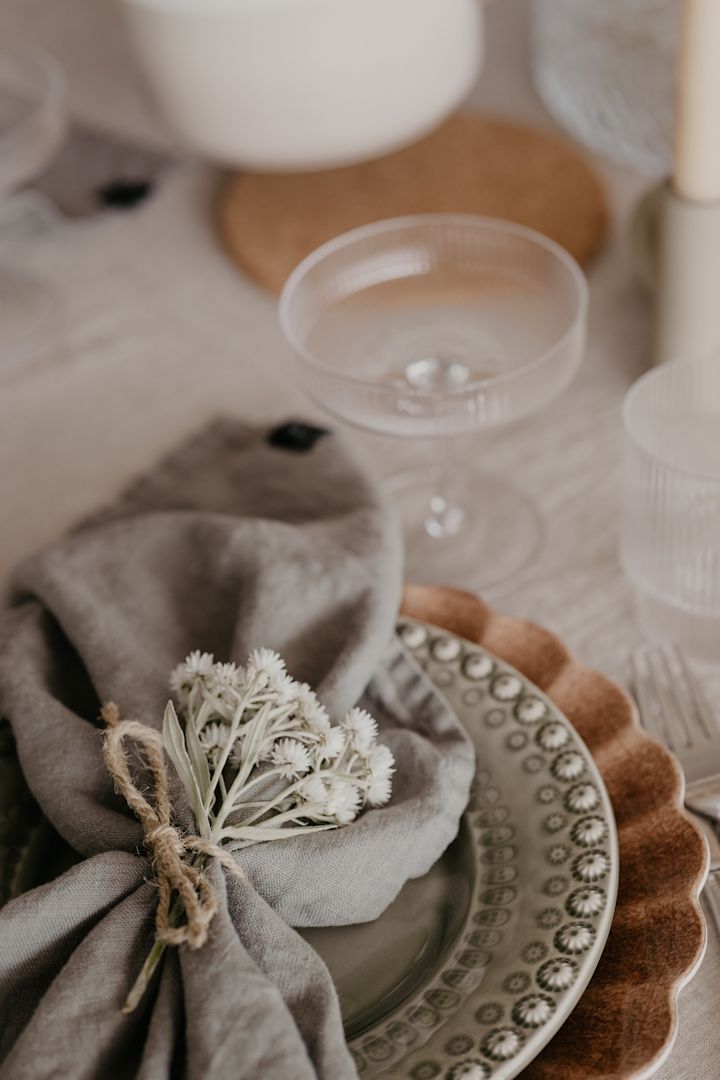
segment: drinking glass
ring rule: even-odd
[[[670,169],[674,92],[674,71],[680,33],[680,0],[533,0],[529,6],[534,80],[542,99],[556,120],[584,145],[614,161],[659,179]]]
[[[624,464],[624,502],[621,557],[627,575],[634,586],[640,620],[648,635],[659,640],[677,640],[689,652],[706,659],[720,661],[720,356],[712,355],[702,359],[673,361],[663,364],[642,376],[629,391],[624,404],[625,445]]]
[[[582,357],[588,296],[584,276],[573,259],[554,242],[527,228],[491,218],[439,214],[401,218],[368,225],[338,237],[308,256],[290,275],[280,300],[280,322],[295,354],[302,383],[308,394],[334,417],[367,431],[407,438],[436,440],[432,464],[390,478],[388,485],[400,507],[406,530],[407,574],[412,580],[485,588],[510,580],[538,551],[543,534],[542,517],[534,503],[505,480],[453,452],[453,438],[515,422],[547,404],[569,384]]]
[[[43,171],[60,145],[65,131],[65,82],[62,70],[55,60],[42,50],[29,46],[0,47],[0,207],[14,191]],[[26,356],[38,334],[54,318],[56,303],[52,290],[40,280],[19,268],[17,259],[2,241],[2,225],[0,220],[0,363],[0,372]]]

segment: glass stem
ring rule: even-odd
[[[424,524],[425,531],[433,538],[440,539],[456,535],[461,529],[465,516],[465,510],[454,497],[455,480],[460,466],[457,459],[457,439],[441,438],[437,443],[432,470],[433,474],[432,483],[433,493],[430,498]]]

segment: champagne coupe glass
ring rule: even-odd
[[[412,580],[486,589],[509,581],[537,555],[543,536],[542,517],[534,503],[503,479],[453,454],[453,439],[518,420],[551,402],[572,380],[583,354],[587,305],[587,284],[576,262],[554,242],[529,229],[500,220],[467,215],[433,214],[377,222],[340,236],[309,255],[290,275],[280,300],[280,318],[284,333],[293,349],[306,393],[335,417],[367,431],[408,438],[433,438],[437,451],[431,464],[390,478],[387,484],[399,505],[406,532],[406,574]]]
[[[38,48],[22,45],[0,47],[0,205],[21,186],[42,172],[60,145],[65,131],[65,81],[63,71],[53,57]],[[41,281],[17,267],[17,254],[1,243],[2,222],[0,222],[0,372],[27,356],[33,342],[54,316],[56,306],[52,290]]]

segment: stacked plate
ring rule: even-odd
[[[573,660],[556,637],[531,624],[497,615],[469,594],[431,587],[408,587],[399,632],[410,654],[451,702],[476,743],[477,769],[473,792],[458,837],[428,875],[406,885],[393,905],[375,923],[304,932],[326,961],[338,986],[351,1050],[362,1080],[507,1080],[521,1073],[530,1080],[621,1080],[649,1075],[669,1052],[676,1033],[676,994],[696,969],[704,951],[705,928],[698,902],[708,863],[704,839],[682,810],[682,780],[671,756],[641,731],[628,698],[617,686]],[[36,883],[54,846],[22,802],[22,785],[8,734],[0,730],[0,769],[6,780],[0,789],[0,901]]]
[[[330,966],[340,992],[356,1064],[362,1077],[392,1070],[394,1076],[425,1080],[438,1076],[508,1079],[530,1062],[569,1016],[594,972],[608,936],[617,894],[619,863],[617,835],[611,803],[591,754],[568,721],[528,679],[481,647],[419,622],[404,621],[398,629],[410,652],[452,704],[475,743],[478,764],[472,796],[457,840],[431,874],[409,885],[383,917],[365,926],[308,935]]]
[[[627,697],[607,680],[575,663],[555,638],[530,624],[493,615],[478,599],[448,590],[415,587],[406,591],[406,614],[398,629],[410,653],[450,701],[475,742],[478,764],[473,794],[456,841],[427,877],[409,883],[379,921],[363,926],[310,931],[305,935],[325,958],[338,986],[350,1044],[360,1076],[420,1080],[505,1080],[517,1076],[578,1078],[638,1076],[653,1070],[670,1050],[676,1030],[676,992],[695,970],[704,950],[705,930],[697,901],[707,866],[704,841],[682,811],[680,778],[670,756],[640,732]],[[680,870],[662,875],[668,862]]]

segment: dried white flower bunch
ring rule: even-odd
[[[173,673],[169,683],[184,721],[184,734],[172,701],[166,708],[163,729],[164,744],[191,801],[200,835],[211,842],[253,843],[334,828],[351,823],[365,806],[380,806],[390,799],[394,759],[388,747],[377,743],[377,724],[371,715],[358,707],[351,710],[340,723],[335,725],[309,685],[295,681],[287,672],[283,659],[270,649],[252,651],[245,667],[216,662],[211,654],[194,651]]]

